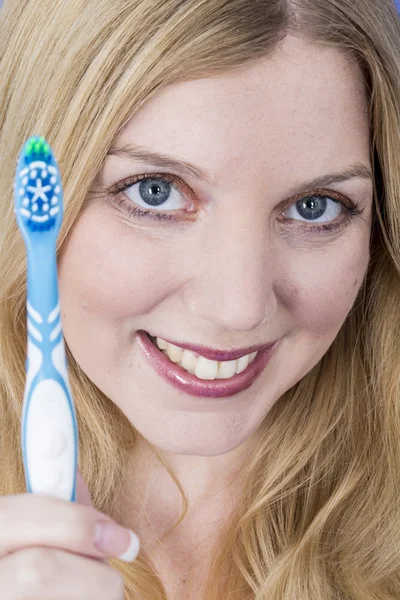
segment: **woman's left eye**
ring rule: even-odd
[[[168,174],[143,174],[115,184],[109,192],[115,204],[124,208],[128,213],[140,218],[144,217],[159,220],[178,220],[186,217],[182,214],[178,215],[174,214],[176,209],[183,210],[189,201],[181,199],[185,197],[190,199],[190,209],[186,208],[184,212],[187,218],[198,205],[193,192],[181,179],[176,176]],[[286,207],[280,214],[289,216],[283,221],[298,221],[311,224],[311,226],[301,226],[307,231],[331,231],[339,229],[349,224],[353,217],[362,213],[364,209],[359,210],[358,205],[333,190],[319,190],[315,192],[302,195],[290,200],[290,204],[286,202]],[[153,210],[142,210],[160,207],[167,212],[160,213]],[[339,221],[334,219],[343,215]],[[322,217],[323,221],[316,221]],[[296,215],[301,217],[296,219]]]

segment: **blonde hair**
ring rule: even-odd
[[[20,446],[22,403],[25,381],[26,331],[26,251],[13,214],[13,181],[17,157],[24,141],[31,135],[45,135],[55,152],[63,179],[65,212],[57,249],[59,256],[114,139],[140,106],[169,84],[239,69],[274,51],[289,33],[319,45],[338,49],[358,61],[368,94],[374,185],[374,217],[371,235],[371,255],[367,273],[355,302],[334,342],[318,364],[276,402],[263,421],[261,442],[237,482],[244,495],[219,541],[205,596],[206,600],[251,598],[257,600],[393,600],[400,597],[400,342],[399,330],[400,301],[400,21],[392,0],[125,0],[7,0],[0,13],[0,211],[0,494],[26,493]],[[80,470],[87,482],[96,508],[114,516],[113,500],[123,482],[125,458],[141,437],[123,414],[84,374],[67,347],[70,379],[78,417]],[[110,561],[126,578],[126,600],[165,600],[167,596],[151,562],[142,552],[133,564]],[[187,514],[188,501],[166,458],[149,444],[182,492],[183,509],[176,527]]]

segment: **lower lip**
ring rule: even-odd
[[[178,389],[194,396],[203,397],[224,397],[231,396],[246,389],[251,386],[266,366],[280,340],[278,340],[264,349],[259,350],[253,362],[242,372],[233,376],[229,379],[203,380],[188,372],[179,365],[170,361],[168,357],[152,343],[147,334],[143,331],[137,331],[136,337],[147,359],[158,374]]]

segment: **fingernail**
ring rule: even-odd
[[[140,541],[137,535],[129,529],[124,528],[115,523],[107,522],[100,522],[96,524],[96,532],[95,543],[97,548],[104,553],[116,557],[125,562],[130,562],[134,561],[138,554],[140,549]]]

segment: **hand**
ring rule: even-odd
[[[124,580],[122,575],[107,563],[107,557],[117,557],[127,561],[133,561],[139,550],[139,541],[109,517],[93,507],[87,486],[78,470],[77,477],[77,502],[70,502],[54,497],[30,493],[0,497],[0,583],[1,597],[10,600],[89,600],[124,600]],[[99,523],[105,525],[102,550],[96,541],[96,527]],[[121,556],[130,545],[131,557]]]

